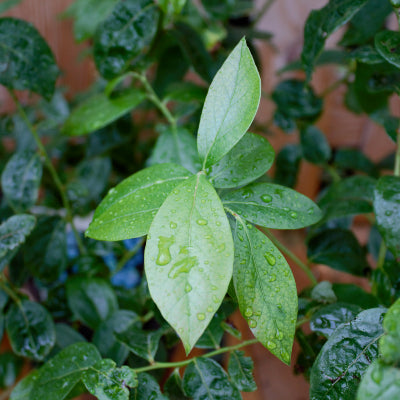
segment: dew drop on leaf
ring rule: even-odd
[[[256,328],[257,326],[257,322],[254,320],[249,320],[249,324],[250,328]]]
[[[205,226],[203,225],[207,225],[208,221],[207,223],[207,220],[201,218],[196,221],[198,225]]]
[[[264,255],[264,256],[267,261],[269,265],[274,266],[276,263],[276,259],[274,255],[268,252],[267,251]]]
[[[201,321],[205,319],[205,314],[203,313],[198,313],[197,315],[197,319]]]
[[[188,293],[192,290],[192,286],[188,283],[185,285],[185,292]]]
[[[252,308],[248,307],[248,309],[247,307],[244,313],[245,317],[251,317],[253,315],[253,311]]]
[[[270,203],[272,201],[272,197],[270,195],[266,194],[265,194],[261,196],[261,200],[265,203]]]
[[[166,265],[171,261],[170,246],[175,242],[175,238],[173,236],[169,237],[165,237],[161,236],[158,239],[158,255],[156,260],[156,264],[160,266],[162,266]]]

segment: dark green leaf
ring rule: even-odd
[[[218,162],[211,167],[209,172],[210,182],[217,188],[232,188],[245,185],[258,178],[267,172],[272,165],[275,153],[272,147],[267,140],[260,136],[250,133],[246,133],[234,147]]]
[[[384,330],[386,335],[380,339],[380,349],[383,360],[387,363],[398,363],[400,360],[400,320],[399,316],[400,312],[400,299],[398,299],[389,309],[387,313],[384,318],[383,325]]]
[[[22,2],[22,0],[1,0],[0,3],[0,14],[5,12],[9,9],[16,6]]]
[[[252,9],[253,5],[252,0],[203,0],[202,3],[204,7],[209,14],[216,19],[221,20],[225,20],[231,17],[240,16],[244,14],[249,14]]]
[[[173,33],[187,61],[194,69],[206,82],[210,82],[215,72],[213,66],[213,61],[204,44],[202,37],[190,25],[180,22],[175,23],[175,28],[172,33]]]
[[[168,14],[172,13],[175,14],[179,14],[184,6],[185,6],[187,0],[160,0],[159,2],[159,6],[160,6],[164,13]]]
[[[141,91],[137,89],[130,89],[116,95],[98,94],[88,99],[76,108],[71,114],[61,129],[63,133],[72,136],[78,136],[87,134],[95,131],[107,125],[121,117],[139,105],[145,98],[145,94]]]
[[[22,359],[16,357],[13,353],[9,352],[4,353],[0,354],[0,388],[6,388],[12,386],[15,382],[22,368]]]
[[[314,313],[311,318],[310,325],[311,330],[321,335],[326,337],[330,337],[335,330],[340,324],[348,322],[354,319],[358,313],[362,312],[362,308],[356,305],[348,303],[343,303],[339,302],[334,304],[330,304],[321,308]]]
[[[124,72],[128,69],[132,61],[139,56],[146,47],[150,45],[157,31],[159,12],[155,3],[151,0],[127,0],[118,2],[111,14],[103,23],[98,26],[94,39],[94,59],[99,72],[107,79],[111,79]]]
[[[353,58],[358,61],[362,63],[369,64],[378,64],[383,62],[383,59],[375,48],[370,45],[363,45],[365,46],[358,47],[352,51],[349,55],[349,57]]]
[[[167,396],[168,396],[169,400],[188,400],[188,396],[187,398],[183,392],[182,381],[181,377],[179,373],[179,369],[175,369],[168,378],[164,385],[164,391]]]
[[[96,348],[92,344],[86,343],[76,343],[63,350],[41,368],[39,374],[34,383],[34,387],[30,394],[29,400],[64,400],[74,388],[77,383],[81,380],[83,372],[98,362],[101,358]]]
[[[55,325],[55,329],[56,337],[55,344],[53,348],[48,357],[48,358],[52,358],[54,356],[59,352],[65,348],[73,344],[81,342],[86,342],[86,339],[77,331],[68,325],[63,323],[59,323]]]
[[[290,187],[294,187],[296,183],[299,170],[300,160],[301,162],[302,152],[300,146],[296,144],[289,144],[282,148],[282,149],[278,154],[276,160],[275,182],[282,185]]]
[[[64,220],[58,217],[41,217],[31,235],[27,240],[24,249],[24,257],[25,263],[31,272],[33,276],[37,277],[46,282],[53,281],[57,279],[62,271],[64,271],[67,265],[67,258],[66,225]]]
[[[335,153],[335,157],[334,161],[335,165],[339,168],[360,171],[369,175],[373,176],[377,176],[377,169],[370,159],[366,157],[363,153],[356,149],[341,149]]]
[[[214,78],[207,95],[201,116],[197,140],[199,153],[203,161],[203,167],[209,167],[217,162],[234,147],[246,132],[253,120],[259,105],[261,93],[261,84],[259,75],[253,59],[244,39],[242,39],[229,56]]]
[[[361,288],[353,284],[346,284],[334,283],[332,286],[336,296],[339,302],[343,302],[356,305],[364,309],[378,307],[379,303],[375,296],[371,294],[366,292]]]
[[[257,387],[252,373],[254,365],[252,359],[244,356],[244,352],[236,350],[231,353],[229,358],[228,371],[230,377],[232,381],[240,391],[250,392],[255,391]]]
[[[400,398],[400,369],[388,366],[377,360],[376,360],[367,369],[360,384],[357,394],[357,400],[392,400]]]
[[[141,324],[138,315],[132,311],[126,310],[117,310],[111,317],[100,324],[93,337],[93,344],[95,344],[103,357],[113,359],[118,365],[122,365],[126,359],[129,353],[128,347],[118,341],[114,333],[117,332],[123,332],[129,327],[140,328]]]
[[[134,388],[138,385],[136,374],[133,370],[126,366],[120,368],[116,368],[116,364],[111,360],[106,359],[99,361],[83,372],[82,380],[89,392],[95,396],[100,400],[129,400],[129,388]]]
[[[360,245],[353,233],[347,230],[337,228],[325,230],[313,236],[308,243],[308,256],[310,261],[314,263],[318,263],[327,265],[335,269],[357,275],[363,276],[365,270],[368,266],[364,249]]]
[[[328,142],[325,136],[321,130],[314,126],[307,126],[306,128],[301,130],[300,134],[302,151],[304,158],[308,161],[315,164],[324,164],[330,159],[331,155],[331,150]]]
[[[356,318],[349,322],[340,325],[332,334],[321,350],[315,362],[311,371],[310,384],[310,400],[332,400],[353,399],[356,394],[358,384],[363,374],[373,360],[377,358],[379,353],[378,346],[378,340],[383,334],[382,324],[382,319],[385,309],[381,308],[374,308],[360,313]]]
[[[148,165],[167,163],[177,163],[193,173],[197,172],[202,168],[197,150],[196,139],[189,131],[184,128],[179,127],[174,129],[169,127],[163,129],[157,141],[150,158],[148,161]]]
[[[237,217],[235,222],[231,220],[235,247],[235,258],[233,279],[241,313],[246,319],[255,337],[276,356],[284,362],[289,365],[294,337],[297,311],[297,296],[296,285],[289,266],[285,259],[268,238],[253,226],[244,222],[241,218]]]
[[[184,182],[172,191],[159,210],[150,228],[145,253],[145,270],[151,295],[163,316],[176,331],[181,338],[188,353],[206,328],[212,317],[224,298],[232,275],[233,261],[233,243],[228,222],[221,203],[214,189],[203,174],[198,173]]]
[[[398,223],[400,216],[400,177],[390,176],[385,176],[379,179],[379,180],[374,193],[374,207],[378,228],[387,246],[397,259],[400,257],[400,224]]]
[[[140,171],[126,179],[110,191],[97,208],[94,215],[93,220],[86,232],[86,235],[97,240],[120,240],[143,236],[147,234],[154,216],[159,208],[172,190],[178,185],[187,179],[191,174],[184,168],[176,164],[159,164]]]
[[[255,224],[269,228],[286,229],[297,229],[314,224],[321,218],[321,212],[314,202],[305,196],[291,189],[279,185],[268,183],[254,183],[233,191],[229,192],[222,196],[224,206],[232,210],[243,218]]]
[[[131,392],[130,400],[168,400],[168,398],[162,394],[158,383],[155,378],[150,375],[145,373],[138,374],[138,384],[137,388],[133,389]]]
[[[126,330],[122,331],[115,332],[115,336],[118,341],[126,346],[131,351],[138,356],[147,360],[150,362],[154,362],[154,357],[157,351],[160,339],[163,333],[163,330],[151,331],[145,331],[135,327],[129,326]]]
[[[81,321],[91,328],[96,329],[100,324],[103,321],[110,317],[118,308],[116,296],[108,282],[100,278],[94,278],[74,277],[67,280],[67,296],[68,304],[77,319]]]
[[[39,156],[36,152],[26,151],[16,153],[11,157],[3,171],[1,179],[2,190],[8,202],[13,208],[19,212],[23,212],[29,209],[37,202],[39,187],[42,175],[42,164]]]
[[[64,15],[68,17],[74,18],[74,35],[76,40],[80,42],[93,37],[98,26],[102,22],[109,16],[118,0],[77,0],[71,4],[65,12]]]
[[[307,76],[308,80],[310,79],[314,66],[316,60],[321,53],[324,47],[326,39],[341,26],[348,22],[367,2],[367,0],[330,0],[326,6],[318,10],[312,10],[307,19],[304,29],[304,44],[301,57]]]
[[[311,292],[311,299],[321,303],[333,303],[337,301],[337,300],[336,296],[332,288],[332,284],[328,281],[323,281],[318,283],[318,284],[314,286]]]
[[[285,119],[311,122],[315,120],[322,111],[323,102],[321,98],[317,97],[311,87],[307,85],[305,81],[290,79],[281,82],[276,86],[272,94],[272,99],[276,104],[278,113]]]
[[[31,399],[30,395],[36,381],[39,375],[39,371],[38,370],[34,370],[27,376],[21,380],[13,390],[10,396],[10,400],[24,400]]]
[[[20,214],[22,215],[16,215],[9,218],[0,225],[0,271],[3,270],[8,263],[16,253],[19,247],[34,228],[36,221],[35,217],[30,215]]]
[[[26,300],[23,300],[19,303],[13,304],[8,311],[6,317],[6,329],[13,351],[19,355],[37,360],[42,360],[49,352],[55,343],[55,332],[53,320],[50,315],[44,307],[37,303]]]
[[[368,0],[364,7],[353,17],[345,34],[339,43],[342,46],[353,46],[362,44],[367,42],[375,36],[375,34],[381,30],[384,25],[385,20],[392,10],[389,0]]]
[[[183,378],[183,387],[186,395],[196,400],[216,400],[223,399],[240,400],[241,396],[238,390],[230,381],[226,373],[220,365],[214,360],[206,358],[196,358],[186,369]]]
[[[25,21],[14,18],[0,18],[0,63],[1,67],[0,76],[0,83],[10,89],[23,90],[30,90],[48,99],[52,97],[59,72],[58,68],[55,62],[54,56],[49,46],[33,25]]]

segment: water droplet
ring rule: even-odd
[[[244,313],[244,316],[249,318],[253,315],[253,311],[251,307],[247,307]]]
[[[179,190],[178,189],[174,189],[173,192],[175,195],[179,194]]]
[[[272,201],[272,197],[270,195],[266,194],[265,194],[261,196],[261,200],[265,203],[270,203]]]
[[[267,343],[267,347],[270,349],[275,349],[277,345],[276,344],[274,341],[269,340]]]
[[[199,313],[197,314],[197,318],[199,321],[203,321],[205,318],[205,314],[203,313]]]
[[[174,263],[171,269],[168,274],[168,277],[173,279],[177,278],[180,274],[190,272],[190,270],[198,264],[197,257],[195,256],[188,257],[190,256],[186,257],[185,257]],[[184,254],[182,249],[181,248],[180,254]],[[185,247],[187,246],[182,246]]]
[[[394,213],[390,210],[386,210],[388,211],[385,211],[385,215],[388,216],[388,217],[392,215]]]
[[[276,275],[275,274],[271,274],[270,279],[269,277],[269,282],[274,282],[276,279]]]
[[[289,354],[285,351],[281,351],[281,353],[280,353],[283,360],[287,363],[291,362],[290,361],[290,357]]]
[[[216,297],[218,296],[213,295],[212,298],[213,302],[217,304],[220,302],[218,298]]]
[[[309,215],[315,214],[314,213],[314,209],[313,208],[309,208],[307,212]]]
[[[225,249],[225,244],[223,243],[219,245],[216,249],[218,253],[220,253],[224,251]]]
[[[176,229],[177,228],[177,224],[174,222],[170,222],[170,228],[172,229]]]
[[[158,239],[158,255],[156,260],[156,264],[162,266],[166,265],[171,261],[170,246],[175,242],[175,238],[173,236],[169,237],[165,237],[161,236]]]
[[[249,321],[248,323],[250,328],[256,328],[257,326],[257,322],[254,320],[249,320]]]
[[[207,223],[207,220],[201,218],[196,221],[198,225],[205,226],[203,225],[207,225],[208,221]]]
[[[291,218],[296,219],[297,219],[297,215],[298,216],[296,212],[292,211],[289,213],[289,214]]]
[[[209,306],[208,308],[207,306],[207,311],[211,313],[213,311],[213,307]]]
[[[267,261],[269,265],[274,266],[276,263],[276,259],[274,255],[268,252],[267,251],[264,255],[264,256]]]
[[[192,287],[188,282],[185,287],[185,292],[188,293],[192,290]]]
[[[279,292],[280,290],[279,286],[278,288],[277,286],[275,289],[275,292]]]
[[[237,236],[240,241],[243,242],[244,240],[243,236],[242,236],[238,234]]]
[[[371,376],[374,382],[378,383],[377,384],[381,383],[382,379],[383,376],[382,371],[378,363],[377,367],[372,370],[372,372]]]
[[[213,285],[211,287],[212,290],[217,290],[217,286]]]
[[[216,221],[216,226],[220,226],[221,224],[221,222],[220,221]]]

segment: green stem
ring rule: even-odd
[[[0,277],[0,288],[7,294],[8,294],[11,299],[17,304],[21,304],[21,302],[17,294],[9,287],[7,283],[7,279],[5,278],[4,274],[1,274]]]
[[[117,274],[133,256],[135,256],[140,249],[143,245],[145,239],[143,236],[136,244],[132,249],[124,253],[124,254],[118,263],[115,269],[112,274],[113,275]]]
[[[377,269],[382,269],[385,261],[386,254],[386,250],[387,250],[385,242],[382,240],[380,245],[378,257],[377,264]]]
[[[135,369],[135,373],[139,373],[157,369],[172,368],[177,368],[185,366],[189,364],[199,357],[193,357],[186,360],[175,362],[156,362],[151,365]],[[246,346],[254,344],[260,342],[256,339],[252,339],[243,342],[236,345],[231,346],[222,348],[208,353],[200,357],[209,358],[221,354],[239,349]]]
[[[266,0],[264,4],[261,8],[257,13],[257,15],[254,19],[252,23],[253,28],[255,26],[256,26],[259,21],[260,21],[270,8],[274,2],[276,0]]]
[[[306,317],[302,317],[304,318],[299,319],[296,324],[296,328],[298,328],[305,324],[306,323],[310,321],[310,318]]]
[[[50,159],[44,146],[41,141],[39,136],[36,130],[30,121],[22,106],[14,92],[12,90],[8,90],[15,103],[19,113],[21,117],[25,123],[28,127],[35,141],[41,155],[44,159],[45,164],[50,173],[55,184],[58,190],[61,197],[62,203],[66,211],[66,215],[65,219],[71,226],[77,242],[81,254],[85,254],[86,250],[81,239],[79,234],[74,224],[73,219],[71,207],[68,199],[66,193],[64,186],[61,181]]]
[[[145,89],[147,94],[147,98],[156,106],[171,125],[174,130],[176,130],[177,124],[176,118],[174,117],[166,106],[157,95],[144,74],[139,74],[132,71],[132,76],[138,79],[143,85]]]
[[[331,166],[327,165],[326,164],[325,169],[331,177],[334,183],[340,182],[341,178],[339,174],[335,168]]]
[[[307,265],[288,248],[284,245],[273,235],[272,235],[270,231],[264,228],[264,232],[269,239],[276,245],[276,247],[284,253],[302,269],[306,274],[314,286],[318,283],[318,282],[311,270],[309,266]]]

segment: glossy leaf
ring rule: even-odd
[[[318,207],[313,201],[301,194],[291,189],[279,185],[268,183],[254,183],[240,189],[226,193],[222,198],[224,205],[245,219],[255,224],[269,228],[286,229],[298,229],[316,223],[321,217],[321,213]]]
[[[318,10],[312,10],[307,19],[304,29],[304,44],[301,57],[307,76],[308,80],[310,79],[314,66],[316,60],[321,53],[324,47],[326,39],[341,26],[348,22],[367,2],[367,0],[330,0],[326,6]]]
[[[349,149],[343,148],[338,150],[335,154],[334,164],[339,168],[346,170],[354,170],[369,174],[370,176],[375,177],[377,176],[377,169],[373,162],[358,149]]]
[[[284,146],[277,156],[276,161],[276,169],[274,179],[275,183],[292,188],[296,185],[302,153],[300,146],[296,144],[290,144],[285,146]]]
[[[327,338],[331,336],[335,330],[340,324],[348,322],[354,319],[358,313],[362,312],[362,308],[356,305],[348,303],[339,303],[331,304],[327,305],[321,308],[314,313],[311,318],[310,325],[311,330]]]
[[[232,275],[233,261],[233,243],[228,222],[221,203],[214,189],[201,173],[190,178],[174,189],[164,202],[151,225],[145,251],[145,270],[151,295],[164,317],[180,336],[188,353],[206,328],[212,317],[224,298]]]
[[[380,55],[387,61],[392,64],[399,68],[400,68],[400,36],[399,32],[385,30],[387,31],[382,31],[378,33],[375,37],[375,46]]]
[[[250,133],[246,133],[234,147],[217,163],[210,167],[209,178],[214,187],[219,188],[233,188],[245,185],[255,180],[267,172],[273,163],[275,153],[272,147],[267,140],[260,136]]]
[[[241,218],[237,217],[235,222],[231,221],[235,247],[235,258],[233,280],[240,310],[256,338],[272,353],[285,363],[290,365],[290,357],[294,338],[297,310],[297,296],[296,285],[290,268],[286,261],[279,251],[266,236],[250,224],[246,224]]]
[[[331,150],[328,142],[325,136],[321,130],[314,126],[308,126],[300,132],[301,136],[300,136],[303,155],[306,160],[312,163],[317,164],[324,164],[330,159],[331,155]]]
[[[177,367],[171,374],[168,378],[164,385],[164,391],[167,396],[168,396],[169,400],[188,400],[188,397],[186,397],[183,391],[183,386],[181,377],[179,373],[179,369]]]
[[[336,228],[325,230],[315,235],[309,240],[308,247],[308,256],[310,261],[314,263],[318,263],[327,265],[337,270],[347,272],[356,275],[364,276],[364,271],[368,266],[365,252],[352,232],[348,230]]]
[[[129,177],[123,181],[109,192],[97,208],[94,215],[93,220],[86,232],[86,236],[99,240],[109,240],[113,241],[139,237],[147,234],[154,216],[169,194],[176,186],[187,180],[191,174],[184,168],[176,164],[159,164],[140,171]]]
[[[253,375],[253,366],[254,368],[253,360],[249,357],[245,357],[243,351],[236,350],[232,352],[231,351],[228,366],[228,372],[230,377],[232,381],[235,385],[240,391],[251,392],[256,390],[257,388]]]
[[[31,399],[30,395],[32,390],[33,390],[35,383],[39,375],[39,371],[38,370],[34,370],[27,376],[20,381],[18,383],[13,390],[10,396],[10,400],[24,400]]]
[[[147,399],[156,400],[168,400],[168,398],[162,394],[158,383],[155,378],[150,375],[146,373],[142,373],[138,375],[138,386],[131,391],[131,395],[130,400],[143,400]]]
[[[110,317],[117,310],[118,306],[116,296],[113,290],[106,280],[99,278],[71,277],[67,282],[66,287],[68,304],[75,317],[90,327],[94,329],[98,327],[100,323]]]
[[[55,343],[55,332],[53,320],[48,312],[44,307],[37,303],[26,300],[23,300],[19,303],[13,304],[8,311],[6,317],[6,329],[13,351],[21,356],[30,358],[41,361],[47,355]]]
[[[375,296],[365,291],[360,287],[353,284],[347,284],[333,283],[332,287],[339,302],[343,302],[356,305],[364,309],[378,307],[379,303]]]
[[[39,188],[42,175],[42,164],[39,156],[36,152],[29,151],[17,152],[11,157],[3,171],[1,178],[1,182],[2,190],[8,202],[13,208],[19,212],[24,212],[33,206],[37,202]]]
[[[139,56],[144,49],[151,44],[157,31],[159,12],[155,3],[151,0],[125,0],[127,1],[118,2],[111,14],[102,24],[98,26],[94,39],[94,58],[98,71],[107,79],[111,79],[121,74],[127,70],[134,59]]]
[[[0,73],[0,83],[10,89],[23,90],[29,90],[39,94],[47,99],[51,98],[54,92],[55,85],[59,72],[58,68],[55,62],[54,56],[49,46],[34,26],[27,22],[16,18],[0,18],[0,65],[2,65]]]
[[[333,303],[337,301],[337,300],[336,296],[332,288],[332,284],[328,281],[322,281],[317,284],[312,288],[311,293],[311,299],[321,303],[326,303],[324,304]]]
[[[138,385],[136,374],[131,368],[124,366],[120,368],[116,368],[116,364],[111,360],[106,359],[99,361],[83,372],[82,380],[89,392],[95,396],[100,400],[129,400],[129,388],[134,388]]]
[[[379,353],[378,346],[378,339],[382,336],[383,332],[381,322],[385,309],[381,308],[375,308],[361,312],[356,318],[351,321],[341,325],[335,330],[321,350],[312,368],[310,380],[310,400],[318,400],[322,399],[331,400],[353,399],[356,394],[358,384],[363,374],[373,360],[377,358]]]
[[[33,389],[30,394],[29,400],[34,400],[38,399],[45,400],[65,400],[74,387],[81,379],[83,371],[87,370],[101,359],[97,349],[92,344],[86,343],[76,343],[64,349],[42,367],[39,372],[38,376],[35,381]]]
[[[126,310],[117,310],[109,319],[105,320],[100,324],[93,337],[93,344],[95,344],[103,357],[113,359],[118,365],[122,365],[128,356],[129,350],[127,346],[118,341],[118,340],[115,336],[115,332],[123,332],[129,327],[140,328],[141,324],[138,315],[132,311]]]
[[[179,127],[175,129],[167,127],[169,128],[164,128],[156,143],[151,156],[148,162],[149,165],[166,163],[175,163],[182,166],[192,173],[196,173],[201,169],[201,165],[198,153],[197,152],[196,140],[190,132],[184,128]]]
[[[228,399],[237,400],[241,399],[240,391],[231,383],[226,373],[220,365],[214,360],[207,358],[196,358],[186,369],[183,378],[183,387],[186,394],[188,396],[194,400],[209,400]]]
[[[104,93],[98,94],[88,99],[84,102],[74,109],[62,128],[62,132],[70,136],[81,136],[95,131],[106,126],[124,115],[139,105],[145,98],[145,94],[141,91],[137,89],[130,89],[116,95],[112,95],[108,96]]]
[[[378,228],[387,246],[397,259],[400,257],[400,226],[398,223],[400,216],[400,178],[393,176],[385,176],[379,179],[379,180],[374,193],[374,207]]]
[[[21,371],[23,363],[21,359],[16,356],[11,352],[2,352],[0,355],[0,388],[6,388],[10,387],[15,384],[17,378]]]
[[[360,384],[357,394],[357,400],[392,400],[400,398],[400,369],[388,366],[377,360],[376,360],[367,369]]]
[[[386,363],[398,363],[400,360],[400,320],[399,316],[400,312],[400,299],[398,299],[389,309],[383,320],[383,327],[386,335],[381,338],[379,343],[380,347],[381,354],[383,359]]]
[[[74,36],[76,41],[80,42],[93,37],[99,24],[105,20],[109,16],[118,0],[77,0],[71,4],[65,12],[64,16],[70,17],[74,18]]]
[[[36,220],[34,216],[23,214],[16,215],[9,218],[0,225],[0,271],[3,270],[8,263],[16,253],[21,244],[24,243],[26,238],[31,232],[35,226]]]
[[[154,363],[154,357],[157,351],[160,339],[163,333],[163,330],[151,331],[146,331],[130,326],[126,330],[117,332],[115,334],[116,339],[121,343],[125,345],[128,349],[138,356],[147,360]]]
[[[46,282],[53,281],[59,277],[60,273],[64,271],[67,265],[67,250],[66,223],[62,218],[55,217],[43,217],[39,218],[37,224],[30,237],[28,238],[24,247],[24,259],[26,267],[31,271],[32,275]]]
[[[261,92],[260,78],[253,59],[244,39],[242,39],[229,56],[214,78],[207,95],[201,116],[197,140],[199,153],[203,161],[203,166],[207,168],[219,161],[244,135],[252,122],[258,108]]]
[[[86,339],[77,331],[70,326],[66,324],[62,323],[55,324],[55,329],[56,337],[55,344],[52,350],[48,356],[49,359],[65,348],[73,344],[81,342],[86,342]]]

